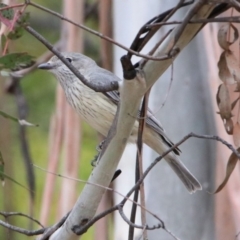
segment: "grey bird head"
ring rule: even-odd
[[[82,54],[73,52],[66,52],[61,54],[74,66],[84,77],[90,81],[92,81],[100,86],[107,86],[113,84],[111,83],[122,81],[118,77],[111,72],[97,66],[96,62],[90,58]],[[40,64],[38,67],[40,69],[47,70],[51,72],[56,76],[60,83],[64,87],[69,87],[73,82],[77,81],[82,83],[72,72],[57,56],[53,56],[48,62]]]
[[[53,56],[48,62],[40,64],[38,67],[40,69],[47,70],[54,74],[59,81],[65,91],[66,89],[64,88],[71,86],[72,83],[78,79],[72,72],[57,56]],[[97,66],[95,62],[90,58],[82,54],[73,52],[63,52],[62,55],[84,76],[88,76],[92,69]]]
[[[95,61],[82,54],[78,53],[70,52],[63,52],[62,55],[76,68],[80,71],[83,70],[83,71],[96,65]],[[40,64],[38,67],[40,69],[48,70],[58,76],[59,74],[68,72],[70,71],[67,66],[63,63],[62,62],[57,56],[53,56],[48,62]]]

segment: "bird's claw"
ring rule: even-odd
[[[94,167],[96,167],[97,161],[99,156],[99,152],[98,154],[94,156],[94,158],[91,162],[91,166]]]
[[[102,151],[105,140],[104,140],[101,142],[100,143],[96,148],[96,150],[100,153]]]

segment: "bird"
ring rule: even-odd
[[[67,101],[86,122],[99,133],[106,137],[116,114],[117,106],[120,100],[120,93],[117,91],[101,92],[97,92],[88,87],[79,79],[72,72],[55,54],[48,62],[42,63],[37,67],[40,69],[47,70],[54,74],[64,91]],[[94,60],[80,53],[72,52],[63,52],[62,55],[67,60],[89,81],[107,83],[111,81],[116,81],[120,82],[124,81],[111,72],[98,66]],[[174,145],[171,140],[167,137],[166,133],[158,120],[153,115],[149,108],[146,118],[146,124],[143,135],[143,142],[160,155]],[[164,157],[166,161],[177,175],[190,193],[192,193],[202,189],[202,187],[198,180],[195,178],[179,158],[180,152],[180,148],[176,148]],[[136,143],[137,139],[138,125],[138,120],[136,120],[131,134],[128,140],[129,143]]]

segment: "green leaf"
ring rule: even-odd
[[[0,110],[0,115],[15,122],[18,122],[20,125],[25,126],[32,126],[36,127],[39,125],[30,123],[23,119],[19,119],[12,116]]]
[[[14,10],[11,8],[8,9],[0,11],[2,16],[7,19],[10,20],[12,20],[14,16]],[[3,8],[9,6],[5,4],[3,4],[5,3],[0,3],[0,8]]]
[[[8,38],[11,40],[15,40],[19,38],[23,35],[24,31],[24,28],[21,26],[17,26],[7,35],[7,39]]]
[[[0,70],[5,69],[9,69],[13,71],[16,71],[25,68],[29,67],[34,64],[33,57],[34,59],[34,57],[26,53],[13,53],[5,55],[1,57],[0,58]]]
[[[24,26],[29,23],[28,22],[30,18],[30,14],[31,13],[27,12],[23,14],[22,14],[20,18],[19,18],[15,27],[7,36],[9,39],[14,40],[19,38],[23,35],[24,31]]]
[[[17,23],[22,26],[28,24],[29,24],[30,14],[30,12],[24,12],[18,20]]]
[[[1,36],[1,48],[4,49],[5,47],[6,41],[7,39],[5,35],[3,33]]]

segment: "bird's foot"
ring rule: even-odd
[[[93,160],[91,160],[91,165],[92,167],[96,167],[98,159],[100,153],[96,154],[98,155],[95,155]]]
[[[94,159],[91,161],[91,165],[94,167],[96,167],[97,162],[100,154],[103,148],[103,145],[105,141],[104,139],[99,145],[97,145],[96,149],[98,153],[95,157],[94,155]]]
[[[101,142],[100,143],[96,148],[96,150],[100,153],[102,151],[105,140],[104,140]]]

